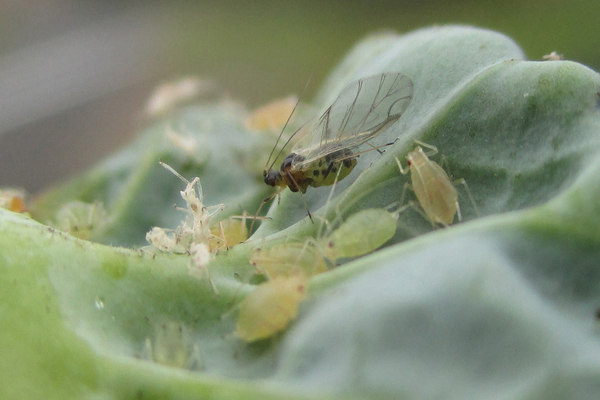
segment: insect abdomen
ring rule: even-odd
[[[284,329],[297,313],[298,306],[304,297],[307,281],[303,276],[295,276],[290,278],[278,277],[263,284],[258,287],[244,299],[241,306],[236,327],[235,335],[244,340],[250,342],[266,338]]]
[[[350,174],[357,163],[356,157],[352,157],[353,154],[350,150],[343,149],[316,160],[312,163],[304,167],[303,171],[306,177],[309,181],[309,185],[313,187],[328,186],[333,185],[336,181],[340,181]]]

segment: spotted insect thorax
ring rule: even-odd
[[[291,191],[305,193],[308,187],[330,186],[349,175],[357,164],[357,160],[359,156],[358,147],[364,144],[369,144],[371,149],[378,149],[369,141],[385,131],[398,120],[412,100],[413,86],[410,78],[398,72],[392,72],[370,76],[349,84],[326,111],[320,117],[305,124],[293,136],[303,136],[296,143],[289,154],[284,159],[278,171],[272,169],[273,163],[263,174],[265,183],[271,186],[283,188],[289,187]]]
[[[342,180],[352,172],[357,163],[357,155],[353,155],[352,151],[346,149],[342,149],[303,165],[302,169],[293,169],[294,165],[304,161],[304,156],[293,153],[289,154],[284,160],[279,171],[270,171],[270,173],[265,173],[265,183],[271,186],[289,187],[292,192],[298,192],[305,193],[308,186],[314,187],[327,186],[334,184],[336,180]]]

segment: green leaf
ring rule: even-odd
[[[220,253],[208,268],[220,295],[216,295],[207,279],[189,274],[189,257],[107,246],[78,239],[8,211],[0,211],[0,312],[1,322],[0,394],[5,398],[171,398],[298,398],[593,399],[600,390],[600,189],[600,75],[582,65],[567,61],[526,62],[520,49],[502,34],[466,27],[435,27],[400,36],[390,34],[373,36],[358,44],[328,79],[315,102],[324,110],[348,82],[380,72],[400,71],[414,80],[414,98],[402,118],[376,140],[375,146],[398,140],[382,154],[373,151],[361,154],[355,170],[335,187],[309,188],[305,198],[315,220],[345,218],[358,210],[398,203],[410,175],[400,175],[394,158],[404,161],[417,139],[436,147],[453,178],[465,178],[479,213],[459,186],[462,222],[447,228],[436,228],[411,206],[399,214],[399,228],[387,248],[312,277],[298,317],[284,333],[248,345],[234,337],[235,307],[256,285],[244,282],[254,271],[248,260],[253,247],[264,242],[316,235],[319,224],[311,224],[299,194],[286,191],[270,206],[269,217],[248,242]],[[261,170],[275,139],[244,129],[245,110],[225,101],[188,107],[144,131],[136,142],[83,176],[45,194],[36,204],[35,214],[42,222],[52,221],[61,205],[74,200],[104,202],[110,216],[109,226],[93,240],[127,246],[142,244],[150,226],[173,228],[186,215],[172,208],[185,184],[157,165],[160,157],[189,179],[200,176],[207,206],[225,202],[230,216],[244,209],[253,212],[270,190],[262,182]],[[188,153],[166,136],[169,129],[190,135],[199,144],[196,152]],[[372,235],[365,227],[356,237]],[[406,200],[416,200],[408,190]],[[182,367],[164,366],[152,360]]]

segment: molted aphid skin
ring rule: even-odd
[[[248,343],[267,338],[286,328],[290,321],[296,316],[299,303],[303,300],[307,287],[307,280],[301,276],[286,277],[277,277],[260,285],[242,301],[238,316],[235,335]]]
[[[148,242],[162,251],[171,251],[178,252],[181,248],[185,251],[190,251],[192,245],[197,244],[204,244],[210,247],[210,242],[213,237],[210,226],[212,221],[216,215],[224,209],[224,204],[217,205],[206,207],[203,203],[203,193],[199,178],[197,177],[190,182],[182,176],[170,166],[160,161],[161,165],[176,176],[186,184],[185,190],[179,192],[182,198],[186,203],[187,209],[179,209],[187,213],[187,217],[176,230],[171,230],[154,227],[146,236]],[[164,242],[160,242],[163,237],[168,238]],[[216,249],[210,248],[211,252],[216,252]]]
[[[188,208],[179,210],[186,212],[187,216],[177,229],[173,230],[154,227],[146,236],[146,240],[154,247],[161,251],[181,253],[189,253],[190,257],[190,274],[196,276],[206,275],[209,282],[217,295],[218,291],[211,278],[207,266],[214,258],[218,248],[212,248],[210,244],[218,244],[210,228],[211,222],[217,214],[224,209],[224,204],[207,207],[203,205],[203,194],[200,180],[197,176],[190,182],[168,165],[160,161],[161,165],[187,184],[185,190],[179,192],[181,196],[185,201]]]

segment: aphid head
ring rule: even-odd
[[[263,173],[264,181],[267,185],[269,185],[273,187],[277,186],[281,186],[283,180],[280,172],[269,169],[268,172],[266,169]]]
[[[413,163],[417,166],[422,165],[424,160],[428,159],[428,158],[421,147],[417,146],[414,150],[409,153],[406,158],[408,166],[411,166]]]

